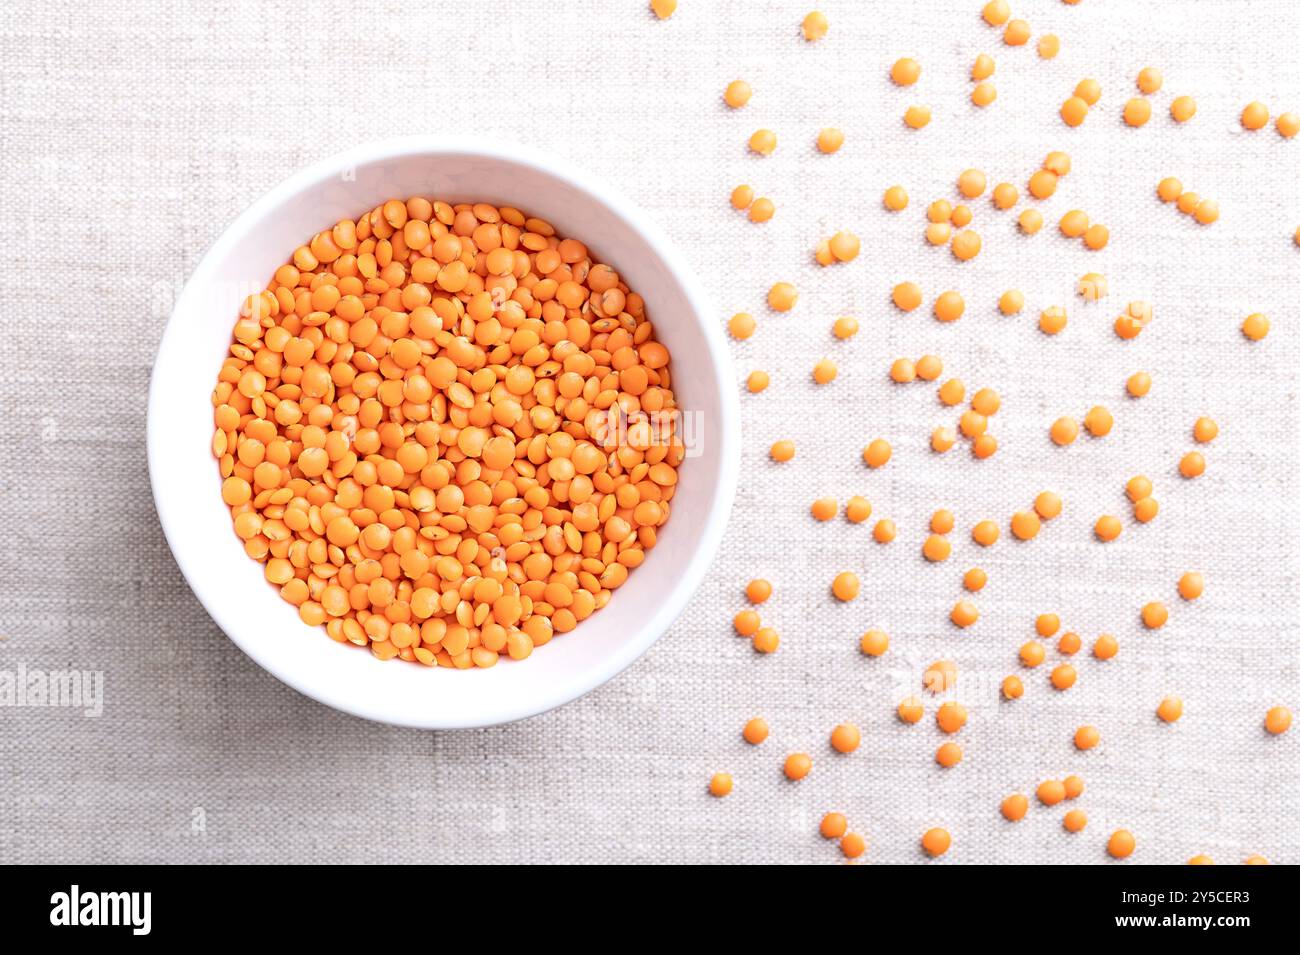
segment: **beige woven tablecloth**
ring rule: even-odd
[[[1300,858],[1300,731],[1268,738],[1262,714],[1277,702],[1300,710],[1297,435],[1300,142],[1241,131],[1235,117],[1249,99],[1300,112],[1300,5],[1288,2],[1013,1],[1035,32],[1061,36],[1059,57],[1004,46],[973,0],[821,1],[831,33],[815,45],[797,35],[809,2],[683,0],[672,21],[655,21],[642,0],[327,3],[151,2],[67,5],[11,0],[0,7],[0,498],[0,667],[102,671],[103,716],[38,706],[0,708],[0,859],[22,861],[834,862],[840,854],[815,834],[821,813],[837,808],[869,839],[868,861],[919,862],[919,834],[941,824],[955,836],[948,862],[1096,863],[1113,828],[1135,832],[1138,862]],[[211,241],[249,202],[302,165],[361,140],[409,132],[457,132],[522,141],[567,157],[621,187],[679,241],[725,317],[751,310],[759,332],[733,348],[737,377],[766,368],[773,387],[743,400],[746,443],[740,493],[723,550],[686,614],[643,660],[606,686],[558,712],[485,732],[427,733],[378,726],[331,711],[284,687],[245,658],[200,610],[168,553],[150,501],[143,442],[148,371],[174,295]],[[972,203],[985,251],[965,265],[922,242],[923,209],[971,165],[1021,186],[1051,148],[1069,150],[1075,163],[1031,239],[983,198]],[[939,353],[949,374],[1002,393],[994,459],[928,452],[930,429],[955,420],[927,384],[891,385],[890,361]],[[1024,672],[1025,698],[1005,705],[996,696],[1039,612],[1051,610],[1086,639],[1116,633],[1121,653],[1106,665],[1080,653],[1076,688],[1053,693],[1045,669]],[[959,768],[939,770],[932,702],[921,725],[900,724],[893,708],[935,658],[955,659],[970,717]],[[997,815],[1002,796],[1072,772],[1084,776],[1088,830],[1067,836],[1057,806],[1011,826]],[[1045,487],[1061,492],[1066,512],[1032,543],[975,548],[968,528],[983,517],[1003,523]],[[729,628],[750,576],[775,583],[762,616],[783,635],[778,654],[759,658]],[[856,495],[899,524],[894,545],[872,544],[869,525],[816,524],[807,513],[813,497]],[[1114,432],[1059,450],[1046,437],[1051,420],[1099,404],[1114,411]],[[1204,228],[1154,198],[1166,174],[1221,204],[1222,221]],[[946,620],[964,570],[978,562],[990,574],[977,627],[959,632]],[[1221,425],[1201,480],[1180,480],[1176,467],[1199,413]],[[1164,69],[1150,124],[1131,130],[1119,118],[1139,68]],[[1110,247],[1095,254],[1055,232],[1060,213],[1077,206],[1111,228]],[[953,558],[935,567],[919,555],[929,513],[941,505],[957,513]],[[842,227],[863,236],[859,260],[822,271],[809,258],[816,241]],[[1081,129],[1064,128],[1056,109],[1083,76],[1099,78],[1103,97]],[[1128,521],[1123,482],[1137,472],[1152,477],[1162,513],[1146,527]],[[981,50],[996,57],[998,101],[982,112],[969,105],[969,64]],[[1119,342],[1109,325],[1126,301],[1153,301],[1156,320],[1136,342]],[[776,218],[754,226],[726,205],[740,181],[776,201]],[[946,327],[929,316],[929,301],[947,287],[966,296],[966,317]],[[889,306],[889,289],[906,278],[924,286],[927,307],[906,317]],[[826,738],[843,719],[862,726],[861,750],[837,757]],[[797,786],[781,779],[781,760],[793,749],[813,754],[814,772]],[[769,313],[764,293],[778,279],[802,290],[792,314]],[[1087,305],[1072,290],[1088,270],[1108,276],[1110,298]],[[893,88],[887,68],[901,54],[923,63],[917,87]],[[862,597],[840,606],[827,585],[844,568],[862,577]],[[1070,326],[1055,339],[1036,331],[1039,309],[1065,305]],[[1126,517],[1124,536],[1103,546],[1089,532],[1102,512]],[[860,450],[878,435],[893,442],[893,462],[868,472]],[[869,661],[856,648],[869,626],[891,633],[890,653]],[[748,108],[729,112],[719,94],[737,76],[755,86]],[[1250,345],[1237,327],[1254,310],[1273,318],[1269,339]],[[759,126],[779,133],[776,155],[758,160],[744,145]],[[1205,573],[1206,595],[1190,605],[1174,587],[1186,569]],[[1137,612],[1150,599],[1171,607],[1163,630],[1144,632]],[[739,728],[758,713],[773,726],[763,747],[745,746]],[[1185,699],[1183,721],[1161,726],[1153,710],[1166,693]],[[812,145],[820,126],[843,128],[844,149],[824,157]],[[1196,119],[1176,127],[1167,106],[1181,92],[1197,97]],[[913,133],[899,119],[911,102],[931,104],[934,122]],[[913,197],[906,213],[885,213],[880,194],[898,181]],[[1140,368],[1155,378],[1149,398],[1127,400],[1123,380]],[[1025,313],[1003,318],[994,302],[1010,286],[1026,292]],[[734,795],[714,801],[704,789],[715,769],[735,775]],[[1070,739],[1082,722],[1101,728],[1101,746],[1078,754]],[[773,466],[765,449],[782,436],[798,443],[795,461]],[[838,314],[858,316],[861,334],[838,343],[829,328]],[[823,356],[840,366],[832,386],[813,386],[810,369]]]

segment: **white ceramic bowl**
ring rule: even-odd
[[[739,467],[739,414],[734,381],[720,328],[680,254],[647,217],[618,195],[562,162],[516,147],[424,136],[368,144],[326,160],[294,176],[253,204],[222,234],[198,266],[175,306],[160,345],[151,380],[148,415],[149,467],[158,516],[178,565],[210,616],[246,654],[285,683],[329,706],[370,719],[422,728],[478,727],[524,718],[572,700],[607,681],[643,654],[681,612],[713,559],[728,517]],[[682,465],[671,516],[656,546],[605,608],[518,663],[507,660],[488,670],[455,671],[377,660],[367,651],[330,641],[321,629],[308,627],[264,578],[261,564],[246,557],[220,496],[220,480],[210,448],[214,416],[210,398],[243,296],[258,289],[306,238],[341,218],[358,216],[388,198],[413,195],[510,205],[551,221],[561,234],[581,239],[642,295],[658,335],[672,353],[673,384],[681,406],[690,414],[692,454]]]

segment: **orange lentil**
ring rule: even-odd
[[[756,327],[755,321],[750,313],[735,313],[728,321],[728,330],[732,337],[738,340],[746,340],[752,336]]]
[[[816,383],[821,384],[827,384],[834,380],[837,376],[838,370],[834,362],[828,359],[822,359],[815,364],[812,375]]]
[[[965,310],[965,304],[961,295],[954,291],[945,291],[939,295],[934,304],[934,315],[938,320],[946,323],[960,319]]]
[[[650,0],[650,6],[655,15],[662,20],[670,18],[676,10],[677,6],[677,0]]]
[[[1018,225],[1022,232],[1028,235],[1032,235],[1036,233],[1041,229],[1043,222],[1043,215],[1037,210],[1032,208],[1023,210],[1018,219]]]
[[[892,66],[890,72],[891,80],[898,86],[908,86],[913,84],[918,80],[921,73],[921,66],[916,60],[908,57],[904,57],[897,60]]]
[[[1203,575],[1197,572],[1186,572],[1179,578],[1178,589],[1180,595],[1184,600],[1191,601],[1198,599],[1204,592],[1204,580]]]
[[[968,717],[966,709],[963,705],[954,701],[945,701],[936,712],[936,723],[941,731],[948,734],[954,734],[961,730],[966,724]]]
[[[1100,100],[1101,90],[1099,83],[1095,79],[1089,78],[1085,78],[1077,84],[1074,91],[1074,95],[1084,100],[1085,104],[1089,106],[1094,106]]]
[[[735,186],[730,196],[730,202],[733,208],[740,210],[746,209],[751,205],[754,200],[754,191],[752,187],[746,184]]]
[[[749,83],[743,80],[733,80],[724,90],[724,100],[728,106],[734,109],[738,109],[746,105],[752,96],[752,88]]]
[[[1060,620],[1058,615],[1053,613],[1044,613],[1037,616],[1035,620],[1035,628],[1038,634],[1043,637],[1050,637],[1054,635],[1059,631],[1060,625]]]
[[[1141,615],[1144,625],[1148,629],[1158,629],[1166,623],[1168,618],[1168,611],[1164,604],[1159,602],[1152,602],[1142,606]]]
[[[709,790],[712,796],[720,798],[724,797],[731,793],[733,788],[733,780],[730,774],[720,772],[713,775],[710,780],[709,785]]]
[[[746,597],[751,603],[760,604],[769,599],[772,593],[772,585],[766,580],[761,578],[752,580],[748,583],[745,589]]]
[[[811,42],[819,40],[825,37],[828,31],[828,21],[825,15],[819,11],[814,11],[807,14],[801,25],[801,31],[805,40]]]
[[[1059,229],[1063,235],[1072,238],[1077,238],[1083,234],[1089,225],[1089,217],[1085,212],[1076,209],[1066,212],[1062,217],[1059,223]]]
[[[932,514],[930,525],[932,532],[936,534],[947,534],[951,532],[955,524],[955,518],[952,512],[946,509],[939,509]]]
[[[971,100],[974,105],[980,108],[984,108],[992,104],[997,99],[997,91],[995,86],[990,82],[986,81],[982,81],[975,84],[971,93]]]
[[[922,685],[929,692],[937,694],[956,687],[957,679],[957,668],[955,662],[948,660],[939,660],[931,664],[922,675]]]
[[[1042,805],[1049,806],[1058,804],[1066,798],[1066,788],[1060,780],[1045,780],[1036,788],[1036,796]]]
[[[816,140],[818,148],[822,153],[829,154],[837,152],[842,146],[844,141],[844,133],[838,128],[828,127],[820,130]]]
[[[902,311],[909,312],[919,307],[922,302],[922,292],[919,286],[913,282],[903,282],[895,286],[892,292],[892,302]]]
[[[1095,747],[1100,742],[1100,735],[1099,731],[1096,727],[1089,725],[1085,725],[1078,728],[1074,736],[1074,744],[1076,748],[1082,751],[1086,751]]]
[[[1261,129],[1267,124],[1269,117],[1269,110],[1261,103],[1256,101],[1248,104],[1243,108],[1240,118],[1241,125],[1245,130],[1255,131]]]
[[[1045,169],[1041,169],[1032,174],[1028,182],[1029,191],[1036,198],[1042,200],[1046,199],[1053,195],[1059,182],[1057,174]]]
[[[927,208],[927,219],[932,223],[940,223],[950,221],[952,213],[952,203],[945,199],[940,199],[932,202]]]
[[[1202,199],[1196,206],[1193,214],[1199,224],[1206,225],[1211,224],[1219,219],[1219,207],[1217,203],[1208,199]]]
[[[963,204],[958,204],[952,208],[951,222],[954,227],[959,228],[963,228],[969,224],[973,218],[973,214],[969,207]]]
[[[1153,497],[1144,497],[1135,501],[1133,507],[1135,519],[1142,523],[1148,523],[1157,516],[1159,509],[1159,504]]]
[[[982,9],[981,15],[985,22],[992,26],[1002,26],[1010,16],[1010,8],[1007,0],[989,0]]]
[[[779,635],[773,628],[762,628],[752,637],[752,644],[755,651],[759,653],[768,654],[775,652],[779,648],[780,639]]]
[[[869,518],[872,510],[870,502],[860,496],[853,496],[846,502],[845,517],[852,523],[861,523]]]
[[[1149,100],[1142,97],[1136,97],[1129,100],[1125,105],[1123,112],[1123,117],[1126,124],[1133,127],[1141,127],[1150,119],[1152,108]]]
[[[830,744],[837,752],[846,754],[854,751],[860,746],[861,735],[857,726],[851,723],[843,723],[834,727],[830,736]]]
[[[853,859],[857,858],[864,854],[867,848],[865,838],[861,835],[857,833],[846,833],[840,841],[840,848],[842,853],[846,858]]]
[[[1094,643],[1093,650],[1094,657],[1101,660],[1107,660],[1113,658],[1117,653],[1119,648],[1116,638],[1108,634],[1101,634]]]
[[[922,550],[924,558],[931,562],[942,562],[948,559],[951,553],[951,544],[946,538],[938,534],[932,534],[925,540]]]
[[[902,186],[896,185],[888,188],[884,194],[884,204],[886,208],[892,211],[900,211],[906,208],[909,202],[909,198],[907,193]]]
[[[952,225],[948,222],[934,222],[927,225],[925,232],[925,236],[928,243],[935,246],[946,245],[951,238],[953,231]]]
[[[1201,203],[1201,196],[1197,193],[1190,191],[1184,191],[1178,197],[1176,201],[1176,205],[1179,211],[1184,214],[1190,215],[1194,214],[1196,207]]]
[[[1151,377],[1148,373],[1139,371],[1130,375],[1126,382],[1126,389],[1129,395],[1133,397],[1144,397],[1149,393],[1152,381]]]
[[[1060,637],[1057,647],[1058,651],[1064,655],[1074,655],[1081,649],[1082,645],[1081,637],[1076,632],[1066,632]]]
[[[995,186],[992,193],[992,201],[997,209],[1006,210],[1015,206],[1019,199],[1019,193],[1015,186],[1007,182],[1002,182]]]
[[[1265,728],[1270,735],[1281,735],[1288,731],[1292,722],[1292,713],[1286,706],[1276,706],[1268,710],[1265,716]]]
[[[784,775],[790,780],[795,781],[805,778],[812,768],[812,759],[807,753],[792,753],[786,758],[783,768]]]
[[[959,428],[964,436],[974,439],[983,434],[987,428],[987,420],[985,416],[974,410],[965,411],[959,420]]]
[[[897,714],[901,721],[911,724],[917,724],[924,716],[924,709],[920,700],[915,697],[907,697],[898,705]]]
[[[892,542],[895,538],[897,533],[895,522],[891,519],[886,518],[877,522],[873,529],[873,537],[876,542],[884,544]]]
[[[1185,123],[1193,117],[1197,110],[1197,105],[1193,97],[1185,95],[1174,98],[1170,105],[1170,115],[1177,123]]]
[[[732,622],[738,635],[745,636],[751,636],[759,630],[761,623],[758,613],[752,610],[742,610],[736,614]]]
[[[931,439],[931,446],[932,450],[938,453],[943,453],[949,450],[955,444],[957,437],[955,430],[951,428],[943,427],[938,427],[932,432]]]
[[[1084,418],[1084,425],[1092,436],[1101,437],[1109,434],[1113,427],[1113,417],[1107,409],[1101,406],[1094,406],[1086,414]]]
[[[928,381],[936,380],[943,371],[943,361],[936,355],[923,355],[916,363],[915,367],[916,375],[923,380]]]
[[[749,207],[748,213],[748,217],[752,222],[759,223],[770,221],[773,217],[775,213],[775,207],[773,201],[765,197],[761,197],[754,200]]]
[[[1152,94],[1159,91],[1163,84],[1163,77],[1161,71],[1152,67],[1148,67],[1141,70],[1138,74],[1136,83],[1139,89],[1142,93]]]
[[[1085,784],[1083,779],[1077,775],[1068,775],[1062,782],[1065,792],[1066,798],[1072,800],[1077,798],[1085,791]]]
[[[1084,232],[1084,244],[1089,250],[1098,251],[1106,247],[1109,241],[1109,231],[1106,226],[1098,223],[1094,223]]]
[[[1076,95],[1067,98],[1063,103],[1060,109],[1060,116],[1067,126],[1078,127],[1085,121],[1089,111],[1089,104],[1081,97]]]
[[[1017,46],[1024,45],[1030,37],[1030,26],[1025,20],[1015,19],[1008,22],[1004,31],[1003,38],[1004,43],[1011,46]]]
[[[863,458],[867,465],[874,469],[880,468],[888,462],[892,455],[892,448],[886,440],[878,438],[870,442],[863,451]]]
[[[823,817],[819,825],[819,832],[825,839],[841,839],[847,831],[847,820],[843,814],[836,812],[828,812]]]
[[[1198,866],[1205,865],[1214,865],[1215,863],[1212,857],[1206,854],[1198,854],[1189,859],[1188,865],[1194,865]]]
[[[1096,537],[1103,542],[1109,542],[1115,540],[1120,534],[1122,530],[1122,525],[1118,518],[1108,515],[1104,515],[1097,520],[1094,529]]]
[[[769,377],[767,373],[761,370],[757,370],[750,373],[747,379],[747,388],[752,393],[758,393],[766,389],[769,384]]]
[[[1066,326],[1068,321],[1067,314],[1064,308],[1059,306],[1051,306],[1041,312],[1039,324],[1040,330],[1046,334],[1051,335],[1059,334]]]
[[[1062,499],[1055,492],[1044,491],[1035,497],[1034,508],[1039,517],[1045,520],[1050,520],[1060,515],[1063,508]]]
[[[975,592],[981,591],[987,583],[988,577],[987,573],[978,566],[967,571],[963,577],[963,585],[968,591]]]
[[[881,656],[888,650],[889,638],[882,630],[869,630],[860,638],[859,649],[865,656]]]
[[[1000,811],[1004,818],[1013,822],[1023,819],[1027,812],[1029,803],[1027,798],[1022,794],[1017,793],[1005,797],[1000,805]]]
[[[1075,833],[1083,831],[1086,827],[1088,819],[1084,811],[1077,809],[1072,809],[1066,813],[1063,819],[1063,826],[1068,832]]]
[[[914,129],[920,129],[925,127],[930,122],[931,116],[931,111],[928,106],[914,105],[907,108],[904,114],[904,121],[907,126]]]
[[[1074,667],[1068,664],[1060,664],[1051,671],[1050,680],[1054,688],[1061,691],[1067,690],[1073,686],[1077,678],[1077,673]]]
[[[1266,337],[1271,327],[1268,318],[1260,313],[1255,313],[1248,316],[1243,322],[1241,328],[1243,335],[1251,341],[1259,341]]]
[[[1010,525],[1013,536],[1021,540],[1030,540],[1037,536],[1041,527],[1041,523],[1037,514],[1031,511],[1021,511],[1013,514]]]
[[[752,134],[748,142],[750,150],[758,155],[767,156],[774,152],[777,145],[777,136],[771,129],[759,129]]]
[[[1072,161],[1069,155],[1062,151],[1052,151],[1047,154],[1042,164],[1042,168],[1062,177],[1070,173],[1072,166]]]
[[[1005,315],[1011,315],[1019,313],[1023,308],[1025,299],[1023,293],[1018,290],[1008,290],[1000,297],[998,305],[1001,312]]]
[[[1079,432],[1079,426],[1074,419],[1067,417],[1060,417],[1051,425],[1050,434],[1052,441],[1059,446],[1067,446],[1075,441]]]
[[[784,312],[792,309],[798,300],[798,293],[794,286],[785,282],[778,282],[773,285],[769,291],[768,298],[769,307],[776,311]]]
[[[967,600],[960,600],[954,606],[950,614],[950,618],[954,624],[960,628],[968,628],[978,620],[979,613],[974,604]]]
[[[759,745],[767,739],[770,731],[766,720],[760,717],[755,717],[746,722],[742,731],[742,735],[745,741],[752,745]]]
[[[835,597],[842,602],[851,601],[857,597],[860,589],[860,581],[854,573],[845,571],[837,575],[832,582],[832,592]]]
[[[1116,859],[1127,858],[1134,851],[1136,844],[1133,834],[1127,830],[1122,829],[1114,831],[1107,842],[1107,853]]]
[[[835,337],[844,340],[856,335],[859,329],[859,324],[856,318],[849,316],[841,316],[833,323],[832,330]]]
[[[1047,59],[1052,59],[1059,53],[1060,47],[1060,41],[1058,37],[1052,34],[1048,34],[1040,37],[1037,47],[1040,58]]]
[[[1005,678],[1002,683],[1001,688],[1002,695],[1009,700],[1018,699],[1023,696],[1023,683],[1019,677],[1011,675]]]
[[[1000,536],[1000,530],[995,522],[990,520],[977,522],[972,529],[972,539],[978,544],[985,547],[992,546]]]
[[[958,260],[967,261],[977,256],[982,248],[982,240],[978,233],[973,230],[968,229],[960,232],[952,239],[952,253]]]
[[[1028,641],[1019,649],[1019,657],[1022,664],[1029,668],[1035,668],[1043,663],[1045,659],[1045,649],[1039,641]]]
[[[770,451],[770,455],[773,461],[780,462],[786,462],[792,459],[795,454],[795,447],[793,442],[788,440],[779,440],[772,445]]]
[[[1181,699],[1176,697],[1166,697],[1160,703],[1157,709],[1157,715],[1162,722],[1171,723],[1176,722],[1181,718],[1183,711],[1183,703]]]
[[[1180,459],[1179,466],[1180,474],[1186,478],[1195,478],[1201,476],[1205,469],[1205,461],[1200,452],[1192,451],[1187,453]]]
[[[1295,137],[1300,131],[1300,115],[1291,112],[1287,112],[1278,116],[1276,122],[1276,127],[1277,131],[1282,137],[1290,139]]]
[[[995,62],[993,58],[986,54],[982,53],[977,55],[972,65],[971,76],[971,81],[982,81],[993,75],[995,71]]]
[[[1193,435],[1196,441],[1203,443],[1208,443],[1213,441],[1218,435],[1218,428],[1217,424],[1213,419],[1206,417],[1200,417],[1195,422],[1193,428]]]
[[[924,852],[931,857],[938,857],[943,855],[949,850],[952,841],[950,834],[943,828],[931,828],[923,834],[921,842]]]
[[[838,508],[837,501],[833,498],[828,497],[826,498],[820,498],[814,501],[811,507],[811,513],[814,518],[819,521],[827,521],[832,519],[836,515]]]
[[[957,765],[961,761],[963,754],[961,747],[955,743],[951,742],[942,743],[936,752],[936,762],[941,766],[945,768],[951,768]]]

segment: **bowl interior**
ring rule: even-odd
[[[281,680],[327,704],[364,717],[412,726],[451,727],[487,725],[531,715],[574,698],[614,675],[646,649],[680,612],[712,557],[731,503],[737,455],[735,400],[724,343],[672,250],[654,227],[605,189],[581,185],[573,175],[546,161],[479,147],[439,148],[417,143],[364,148],[301,173],[256,203],[217,241],[187,286],[169,322],[153,373],[149,413],[150,470],[160,517],[181,569],[213,618],[240,647]],[[368,651],[332,642],[320,628],[307,627],[262,576],[262,565],[244,554],[219,493],[219,477],[210,449],[213,423],[210,397],[240,303],[314,233],[345,217],[354,218],[386,199],[414,196],[509,205],[550,221],[562,235],[578,238],[643,296],[660,340],[668,347],[690,455],[681,468],[672,514],[655,547],[607,606],[521,663],[506,660],[491,669],[452,672],[377,660]]]

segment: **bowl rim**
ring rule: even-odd
[[[641,657],[669,628],[698,589],[721,544],[735,498],[740,462],[740,402],[731,381],[731,358],[718,323],[710,320],[713,310],[681,252],[652,218],[604,181],[551,154],[507,141],[432,134],[416,134],[367,142],[319,160],[283,180],[245,208],[212,243],[187,280],[168,317],[150,371],[146,423],[147,464],[154,506],[170,551],[190,589],[218,628],[247,656],[282,683],[331,708],[377,722],[423,729],[466,729],[498,725],[534,716],[570,702],[601,686]],[[156,372],[181,345],[180,316],[223,259],[265,215],[295,195],[353,168],[375,162],[420,155],[482,157],[535,170],[563,181],[595,200],[644,239],[681,286],[706,342],[710,365],[717,371],[720,417],[717,430],[720,461],[713,502],[696,548],[653,615],[641,622],[636,634],[580,680],[555,681],[524,701],[506,698],[460,719],[432,718],[385,708],[384,701],[358,700],[313,683],[310,667],[294,668],[274,664],[250,635],[241,633],[224,609],[220,584],[200,574],[195,554],[204,544],[181,535],[178,520],[183,495],[169,491],[160,475],[168,438],[157,430],[155,409],[164,399]]]

